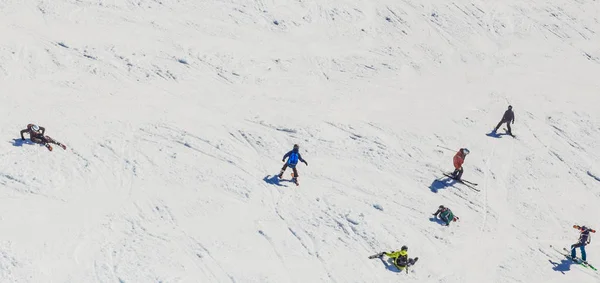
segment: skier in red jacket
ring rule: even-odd
[[[469,150],[465,148],[461,148],[455,155],[453,159],[453,161],[455,169],[453,173],[452,174],[453,178],[457,180],[461,180],[462,175],[464,171],[462,166],[466,157],[470,152]]]

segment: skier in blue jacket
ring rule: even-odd
[[[297,183],[298,173],[296,167],[299,161],[303,162],[307,167],[309,165],[308,164],[301,156],[299,152],[299,146],[295,143],[292,150],[285,154],[281,162],[285,162],[286,162],[283,166],[278,177],[282,178],[283,174],[287,168],[288,167],[292,168],[293,172],[293,180],[296,184]],[[286,161],[286,157],[287,158],[287,162]]]

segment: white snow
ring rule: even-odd
[[[588,225],[600,231],[600,196],[600,80],[600,4],[596,1],[442,1],[418,0],[223,1],[157,0],[116,1],[0,0],[0,124],[3,141],[0,145],[0,282],[588,282],[600,282],[600,275],[564,260],[548,246],[569,247],[579,236],[572,224]],[[462,146],[470,149],[463,178],[479,183],[479,194],[460,184],[443,188],[435,179],[452,169],[452,155]],[[309,166],[299,165],[300,187],[276,179],[283,155],[297,142]],[[398,249],[405,243],[420,262],[405,275],[368,255]],[[37,123],[47,128],[47,135],[67,144],[67,151],[20,142],[18,134],[28,123]],[[485,135],[495,126],[509,103],[515,107],[514,139],[505,135],[497,139]],[[451,208],[461,220],[446,228],[429,218],[441,203]],[[594,240],[587,248],[589,262],[600,266],[600,247]]]

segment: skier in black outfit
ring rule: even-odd
[[[511,122],[513,125],[514,123],[515,118],[514,113],[512,110],[512,106],[510,105],[509,105],[502,118],[502,119],[495,128],[494,127],[493,133],[497,133],[496,132],[500,126],[504,123],[508,124],[507,125],[508,134],[511,135],[512,135],[511,126],[510,127]]]
[[[55,140],[48,136],[45,136],[45,128],[34,124],[28,124],[26,129],[20,130],[21,140],[25,140],[24,134],[26,133],[30,135],[30,140],[35,143],[44,145],[48,150],[52,151],[53,147],[49,144],[54,144],[58,145],[64,149],[66,149],[65,145]]]

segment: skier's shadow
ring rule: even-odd
[[[385,266],[387,270],[397,273],[403,272],[400,270],[394,265],[393,260],[392,258],[382,259],[384,258],[379,258]]]
[[[570,267],[572,263],[571,260],[566,259],[562,259],[560,263],[553,262],[552,260],[549,260],[550,263],[554,265],[554,266],[552,269],[555,271],[561,272],[561,273],[565,274],[566,271],[570,271]]]
[[[272,175],[268,175],[264,177],[263,180],[264,181],[269,184],[284,187],[288,187],[280,183],[283,181],[284,182],[292,182],[292,180],[282,179],[278,179],[280,178],[276,175],[270,176]]]
[[[433,222],[437,223],[443,226],[446,226],[446,224],[443,220],[436,217],[432,217],[428,219],[432,222]]]
[[[12,144],[13,146],[18,147],[22,147],[24,145],[35,145],[35,143],[28,139],[27,140],[17,139],[13,139]]]
[[[486,136],[492,137],[495,138],[502,138],[503,135],[509,135],[506,133],[500,133],[494,132],[491,132],[486,134]]]
[[[457,181],[451,178],[447,177],[446,178],[440,179],[435,179],[429,187],[430,189],[433,193],[437,193],[440,189],[445,189],[454,185]]]

